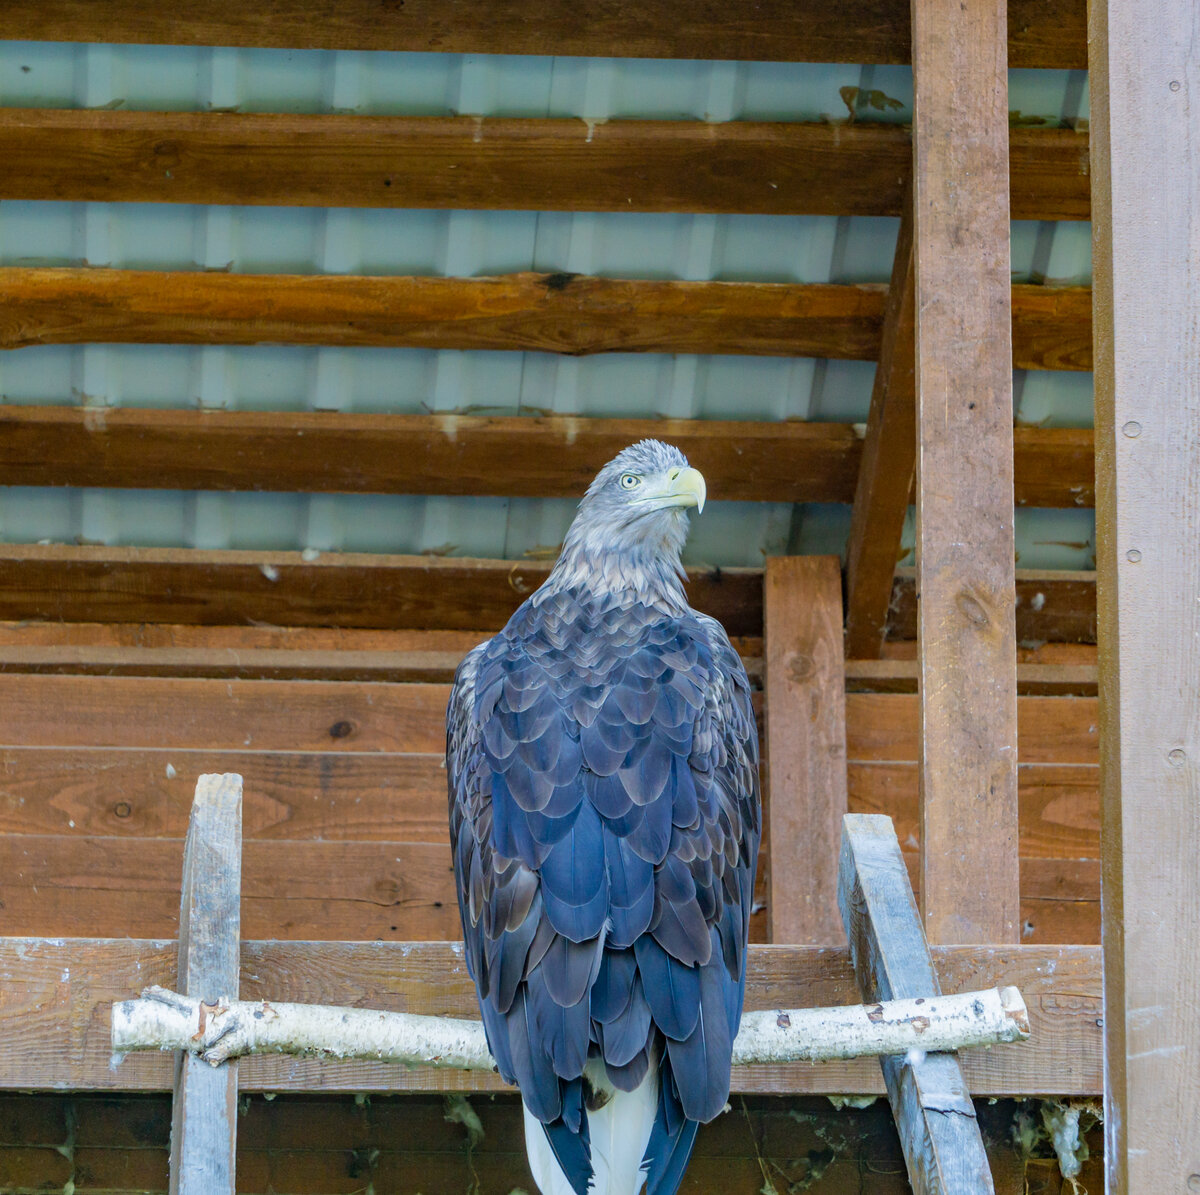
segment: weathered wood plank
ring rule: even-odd
[[[839,867],[839,901],[858,986],[866,1001],[939,995],[941,988],[894,831],[888,818],[872,815],[848,815],[844,821]],[[916,1054],[879,1058],[901,1141],[910,1180],[917,1195],[944,1195],[994,1192],[990,1169],[970,1095],[956,1053]]]
[[[1093,571],[1019,570],[1016,576],[1016,633],[1019,644],[1048,642],[1057,643],[1095,643],[1097,636],[1096,598],[1096,576]],[[897,570],[889,616],[888,637],[899,640],[915,640],[917,636],[917,607],[915,569],[906,568]]]
[[[371,752],[440,754],[444,751],[447,686],[427,684],[332,683],[297,681],[247,681],[0,674],[0,704],[5,710],[4,745],[25,746],[162,748],[209,751],[219,749],[266,751]]]
[[[1195,116],[1200,84],[1200,29],[1195,8],[1160,0],[1097,0],[1089,6],[1097,138],[1092,152],[1096,218],[1094,229],[1098,347],[1096,376],[1098,593],[1100,601],[1101,771],[1106,1017],[1106,1190],[1114,1195],[1132,1192],[1200,1189],[1200,1033],[1194,989],[1200,966],[1200,610],[1196,590],[1200,571],[1200,293],[1200,147]]]
[[[711,496],[724,500],[843,502],[856,497],[856,479],[880,467],[871,463],[871,424],[864,444],[856,425],[819,422],[579,419],[571,417],[485,417],[454,415],[349,415],[331,412],[252,412],[0,405],[0,467],[11,484],[222,490],[259,490],[555,497],[581,495],[600,464],[631,443],[649,436],[675,443],[706,476]],[[1089,506],[1094,501],[1091,429],[1021,428],[1015,435],[1016,503],[1042,507]],[[908,493],[895,477],[889,509],[907,511]],[[882,441],[889,449],[904,429],[889,427]],[[899,529],[887,559],[894,569]]]
[[[456,937],[460,930],[449,848],[446,843],[250,840],[244,847],[242,921],[247,936],[285,940],[319,936],[346,941],[440,940]],[[179,839],[0,836],[0,932],[43,937],[169,937],[177,933],[179,868],[183,844]]]
[[[153,983],[169,985],[175,980],[174,943],[133,940],[48,942],[0,938],[0,1006],[7,1028],[0,1038],[0,1088],[23,1090],[59,1086],[77,1089],[165,1090],[170,1088],[170,1060],[145,1054],[126,1059],[116,1071],[109,1070],[109,1004]],[[1100,961],[1096,947],[974,947],[935,949],[934,955],[945,990],[956,992],[1008,982],[1021,988],[1030,1010],[1033,1035],[1028,1043],[971,1052],[963,1061],[968,1079],[976,1095],[1096,1094],[1101,1084]],[[458,947],[449,943],[244,942],[241,990],[244,999],[272,998],[459,1016],[476,1016],[475,994]],[[859,999],[847,951],[823,947],[750,947],[746,1007],[764,1008],[856,1003]],[[310,1060],[254,1058],[241,1063],[241,1090],[445,1090],[501,1087],[494,1077]],[[879,1070],[872,1060],[851,1063],[738,1068],[734,1087],[740,1091],[882,1092]]]
[[[915,370],[915,267],[911,186],[903,204],[884,321],[878,367],[875,374],[862,457],[854,498],[846,552],[846,601],[845,642],[847,654],[860,657],[877,657],[885,636],[893,579],[914,478],[916,445]]]
[[[916,236],[917,534],[922,740],[922,919],[930,942],[1015,941],[1018,930],[1014,537],[1008,112],[1004,14],[996,5],[937,1],[913,5],[914,171]]]
[[[223,996],[236,1000],[239,994],[241,919],[241,827],[242,777],[228,774],[204,774],[197,782],[184,849],[178,947],[178,982],[181,993],[211,1001]],[[235,1190],[238,1070],[237,1062],[213,1069],[193,1054],[175,1052],[170,1162],[170,1195],[233,1195]]]
[[[1026,697],[1018,699],[1018,751],[1022,764],[1099,764],[1099,715],[1097,698]],[[848,692],[846,696],[847,728],[847,756],[850,761],[910,762],[918,760],[920,747],[918,702],[914,695]]]
[[[836,905],[836,849],[846,805],[846,736],[843,674],[841,573],[837,556],[768,558],[764,580],[765,682],[767,697],[767,750],[771,791],[769,811],[770,940],[775,943],[823,944],[843,941]]]
[[[1017,662],[1017,690],[1019,696],[1096,696],[1098,689],[1098,671],[1095,663],[1061,664]],[[846,686],[855,691],[917,693],[918,662],[914,659],[846,660]],[[0,648],[0,668],[6,656]]]
[[[583,19],[570,0],[508,0],[492,3],[440,3],[436,0],[409,0],[401,7],[382,6],[373,0],[273,0],[267,21],[230,0],[185,0],[168,11],[142,0],[42,0],[37,6],[2,0],[0,17],[9,37],[33,40],[440,52],[444,53],[562,55],[869,63],[906,63],[910,54],[909,10],[905,0],[878,0],[848,5],[830,0],[809,0],[801,10],[785,0],[760,0],[746,16],[717,3],[688,0],[658,0],[650,5],[626,0],[606,6],[603,19]],[[1010,0],[1008,6],[1010,66],[1064,69],[1086,67],[1086,12],[1079,0]]]
[[[80,546],[0,545],[0,566],[6,582],[0,590],[0,619],[23,620],[227,624],[258,623],[321,627],[499,631],[518,605],[547,577],[550,565],[542,562],[327,552],[312,560],[297,552],[208,551]],[[761,569],[689,569],[687,588],[691,605],[717,618],[732,636],[762,633]]]
[[[153,112],[102,110],[9,108],[0,129],[0,156],[11,167],[0,180],[1,199],[523,210],[751,212],[770,214],[897,215],[909,166],[909,130],[894,125],[783,122],[537,119]],[[1012,209],[1016,219],[1088,219],[1087,133],[1017,128],[1012,131]]]

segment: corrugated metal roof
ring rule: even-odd
[[[6,202],[0,205],[0,264],[82,264],[144,268],[385,274],[478,275],[532,269],[627,277],[815,282],[887,282],[898,222],[892,219],[779,216],[380,210]],[[0,105],[19,106],[370,113],[375,114],[818,120],[855,118],[899,122],[911,120],[912,76],[908,67],[560,58],[0,42]],[[87,345],[26,348],[0,355],[0,396],[10,402],[285,410],[552,412],[604,416],[863,421],[868,409],[874,365],[853,361],[622,354],[576,359],[542,354],[334,348]],[[7,489],[0,496],[0,538],[11,542],[88,540],[114,544],[333,549],[513,556],[559,543],[574,506],[565,501]],[[849,509],[838,506],[715,502],[693,528],[690,561],[754,566],[769,552],[841,550]],[[1017,222],[1012,226],[1015,281],[1090,282],[1090,228],[1087,224]],[[1092,511],[1017,511],[1018,558],[1024,567],[1090,567],[1095,553]],[[1013,398],[1018,421],[1053,426],[1091,425],[1091,375],[1017,371]],[[1025,120],[1070,124],[1088,116],[1085,72],[1011,70],[1009,106]]]

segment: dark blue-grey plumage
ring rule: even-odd
[[[469,654],[457,673],[448,712],[450,823],[468,966],[477,986],[487,1036],[503,1077],[518,1084],[527,1107],[543,1124],[560,1166],[579,1195],[585,1195],[591,1170],[584,1068],[589,1057],[601,1059],[612,1087],[631,1092],[657,1064],[660,1108],[645,1156],[649,1195],[670,1195],[679,1183],[698,1124],[720,1113],[728,1097],[731,1047],[742,1009],[747,931],[760,829],[756,732],[746,672],[719,624],[687,607],[677,570],[687,515],[679,504],[640,509],[620,493],[622,476],[677,475],[687,466],[680,453],[656,442],[642,442],[605,467],[588,493],[550,580],[519,608],[501,633]]]

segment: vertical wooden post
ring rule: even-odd
[[[890,819],[880,815],[850,815],[845,818],[840,853],[839,902],[860,992],[869,1001],[939,995],[941,990],[914,901],[906,869]],[[975,1110],[955,1053],[910,1054],[879,1059],[900,1137],[911,1184],[916,1195],[984,1195],[995,1191]]]
[[[1111,1194],[1200,1191],[1200,1023],[1196,996],[1200,974],[1200,179],[1200,11],[1192,0],[1090,0],[1097,487],[1097,517],[1105,1028],[1106,1188]]]
[[[881,653],[903,528],[912,489],[915,464],[915,309],[912,186],[905,193],[884,322],[880,354],[874,383],[846,553],[846,653],[852,658],[878,658]]]
[[[198,779],[184,852],[179,948],[179,991],[208,1001],[239,996],[242,777],[235,774],[208,774]],[[176,1058],[170,1158],[170,1195],[234,1195],[237,1100],[237,1064],[228,1062],[215,1069],[194,1055],[179,1053]]]
[[[1018,881],[1012,391],[1006,8],[1000,0],[913,0],[914,164],[916,240],[917,512],[922,818],[921,902],[926,934],[937,943],[1016,942],[1019,930]]]
[[[843,940],[837,907],[837,850],[847,802],[847,784],[841,578],[838,558],[832,556],[768,558],[764,584],[765,674],[770,781],[769,826],[769,932],[772,942],[794,944],[835,944]]]

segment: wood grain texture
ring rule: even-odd
[[[1096,696],[1098,689],[1098,672],[1095,662],[1062,664],[1017,662],[1017,690],[1019,696]],[[895,692],[916,693],[919,673],[917,660],[911,659],[846,660],[846,683],[848,689],[865,692]],[[5,658],[0,648],[0,661]]]
[[[230,0],[186,0],[168,10],[142,0],[42,0],[37,6],[2,0],[0,18],[10,37],[35,40],[337,49],[705,59],[759,59],[809,62],[898,63],[910,60],[909,6],[902,0],[858,0],[852,6],[827,0],[809,0],[801,10],[783,0],[762,0],[745,14],[709,0],[658,0],[654,3],[611,2],[601,14],[583,14],[569,0],[468,3],[458,0],[408,0],[401,6],[372,0],[272,0],[251,12]],[[1064,69],[1086,67],[1086,12],[1079,0],[1010,0],[1008,6],[1010,66]]]
[[[917,529],[922,757],[922,919],[932,942],[1015,941],[1018,930],[1018,893],[1012,409],[1009,160],[1004,12],[994,4],[933,0],[913,4],[914,178],[916,231]]]
[[[6,582],[0,590],[0,617],[10,620],[137,622],[219,625],[261,623],[292,626],[482,631],[480,639],[500,629],[519,605],[548,576],[550,565],[542,562],[327,552],[314,560],[296,552],[208,551],[80,546],[0,545],[0,567]],[[732,636],[762,633],[761,569],[689,569],[687,589],[692,606],[717,618]]]
[[[231,773],[202,775],[197,782],[184,848],[178,942],[178,991],[210,1001],[221,996],[238,999],[241,926],[242,777]],[[213,1069],[193,1054],[175,1052],[170,1162],[170,1195],[235,1195],[238,1062]]]
[[[11,167],[0,180],[0,199],[524,210],[746,212],[773,214],[897,215],[908,170],[909,132],[899,125],[792,122],[532,119],[508,118],[145,112],[105,110],[9,108],[0,129],[0,155]],[[1087,219],[1089,208],[1086,133],[1018,128],[1013,131],[1012,215],[1020,219]]]
[[[115,1072],[109,1070],[109,1003],[130,997],[148,983],[172,984],[175,978],[174,943],[136,940],[46,942],[0,938],[0,1009],[12,1030],[0,1037],[0,1088],[26,1090],[61,1086],[74,1089],[169,1090],[171,1060],[147,1054],[127,1058]],[[1100,961],[1096,947],[975,947],[934,950],[939,974],[947,991],[965,991],[1007,982],[1020,986],[1030,1010],[1033,1038],[1025,1043],[971,1052],[963,1061],[968,1080],[975,1095],[1096,1094],[1101,1084]],[[476,1016],[475,994],[457,944],[429,943],[243,942],[242,996],[462,1016]],[[243,1061],[239,1078],[242,1091],[498,1090],[502,1085],[492,1076],[315,1060],[256,1058]],[[783,1008],[855,1003],[860,999],[845,949],[752,946],[749,953],[746,1008]],[[870,1059],[849,1063],[738,1068],[733,1081],[738,1091],[816,1093],[883,1092],[878,1066]]]
[[[305,939],[317,934],[332,940],[361,941],[445,940],[455,938],[460,931],[449,847],[443,843],[251,840],[244,847],[242,921],[246,936],[286,940]],[[0,837],[0,932],[6,935],[50,937],[172,937],[177,933],[181,839],[64,837],[9,835]]]
[[[1157,0],[1095,0],[1090,9],[1090,40],[1096,52],[1093,79],[1096,309],[1099,334],[1096,377],[1098,594],[1100,601],[1101,774],[1106,1014],[1106,1190],[1111,1193],[1200,1189],[1200,1035],[1195,990],[1200,964],[1200,607],[1200,354],[1200,143],[1196,120],[1200,83],[1200,30],[1195,9]]]
[[[905,195],[889,288],[878,365],[876,369],[845,554],[846,596],[845,643],[847,655],[870,658],[879,654],[885,635],[894,574],[914,479],[916,444],[915,356],[915,265],[911,185]]]
[[[856,498],[856,480],[884,472],[868,486],[867,500],[882,501],[884,480],[890,511],[906,512],[910,495],[889,459],[906,430],[896,426],[874,437],[889,460],[872,459],[872,423],[864,442],[855,424],[708,420],[644,420],[438,415],[352,415],[330,412],[256,412],[0,405],[0,468],[12,484],[216,490],[580,497],[601,463],[632,442],[649,437],[673,442],[706,476],[710,495],[721,500],[843,502]],[[1073,507],[1094,504],[1091,429],[1020,428],[1015,433],[1015,498],[1018,506]],[[901,533],[887,553],[875,550],[889,587]]]
[[[942,990],[894,831],[887,817],[855,814],[844,819],[839,862],[839,901],[859,990],[867,1001],[935,996]],[[994,1190],[983,1140],[957,1054],[911,1052],[905,1056],[880,1057],[879,1061],[898,1128],[910,1181],[916,1195],[949,1195],[953,1192],[991,1194]]]
[[[1059,644],[1095,644],[1097,638],[1096,573],[1087,571],[1019,570],[1016,575],[1016,633],[1019,646],[1047,642]],[[906,642],[917,638],[917,595],[915,569],[903,568],[897,570],[889,616],[888,637]]]
[[[775,943],[836,944],[843,940],[836,904],[836,850],[846,806],[846,740],[843,674],[841,573],[837,556],[768,557],[764,584],[767,714],[767,748],[770,782],[768,853],[770,940]]]

